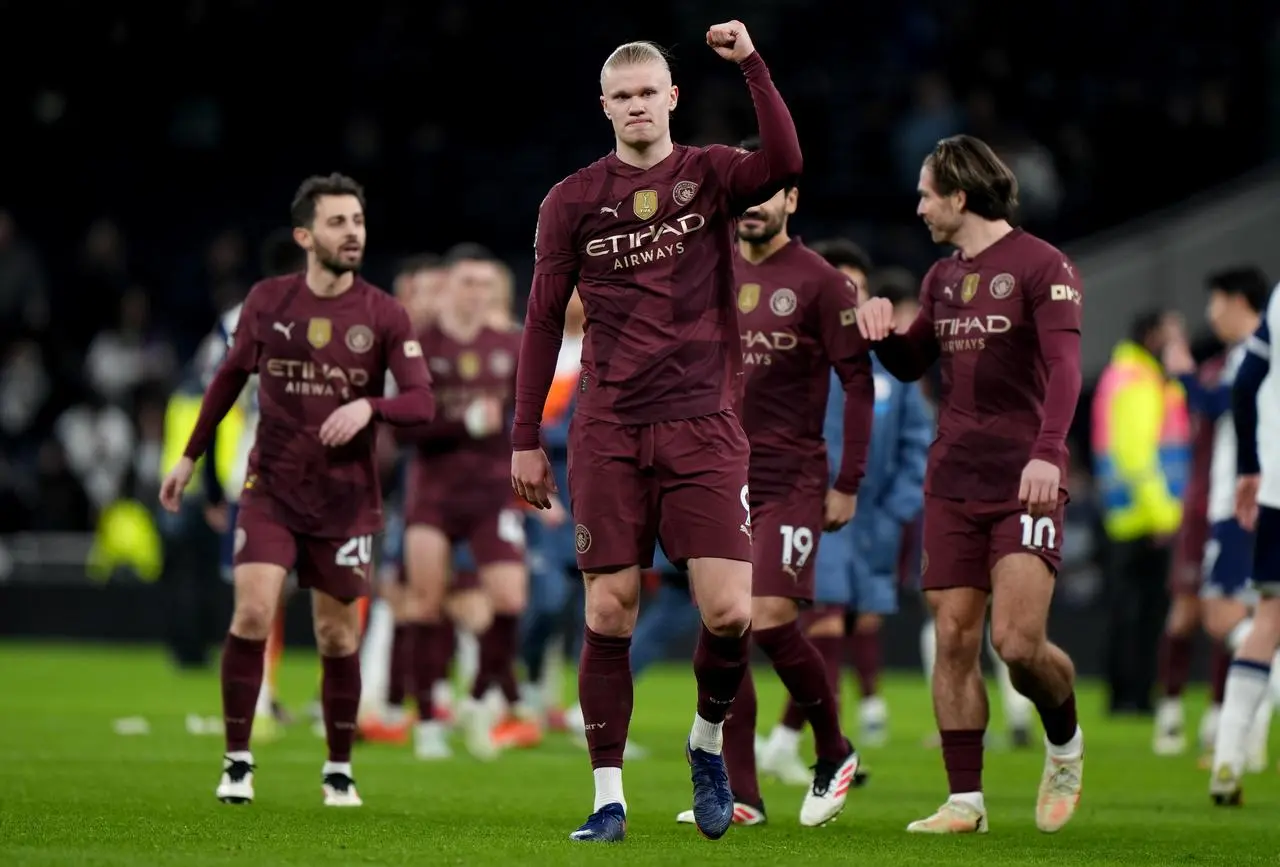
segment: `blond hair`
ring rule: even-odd
[[[666,51],[654,42],[648,41],[632,41],[619,46],[609,55],[601,70],[601,83],[603,87],[604,79],[608,72],[614,69],[630,66],[650,64],[658,64],[670,73],[670,68]]]

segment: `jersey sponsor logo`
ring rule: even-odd
[[[970,302],[976,295],[980,279],[980,274],[973,273],[965,276],[962,281],[961,298],[964,303]]]
[[[373,332],[369,327],[362,324],[357,324],[348,329],[345,336],[345,345],[352,353],[361,354],[372,348],[374,340]]]
[[[647,220],[651,218],[657,213],[658,205],[658,198],[657,193],[654,189],[637,190],[633,195],[633,211],[640,220]]]
[[[1010,273],[1001,273],[992,278],[989,288],[990,294],[994,299],[999,300],[1006,298],[1011,294],[1015,285],[1015,279]]]
[[[781,317],[789,315],[795,311],[797,306],[797,299],[794,291],[788,288],[779,288],[771,295],[770,302],[770,308],[774,314]]]
[[[752,312],[758,305],[760,296],[761,288],[760,284],[752,283],[747,283],[740,287],[737,304],[739,311],[744,314]]]
[[[332,322],[326,318],[313,318],[308,321],[307,336],[308,341],[316,350],[321,349],[328,345],[332,336]]]
[[[682,180],[675,185],[672,192],[673,199],[678,206],[684,206],[689,204],[696,195],[698,188],[698,184],[694,182],[686,180]]]
[[[590,550],[592,543],[592,537],[590,531],[582,524],[575,525],[575,548],[578,554],[585,554]]]
[[[369,372],[361,368],[345,369],[336,365],[293,359],[272,358],[266,361],[264,373],[269,377],[284,380],[284,391],[288,394],[323,397],[338,395],[345,399],[350,398],[350,387],[364,387],[370,382]]]
[[[1073,287],[1063,284],[1053,284],[1050,288],[1050,299],[1054,301],[1068,301],[1078,305],[1081,304],[1081,293]]]
[[[638,266],[682,255],[685,251],[685,237],[705,227],[708,221],[699,213],[688,213],[669,221],[656,224],[634,231],[616,233],[587,241],[584,252],[591,258],[614,256],[613,270]]]

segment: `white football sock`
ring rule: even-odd
[[[626,811],[626,803],[623,791],[621,768],[606,767],[593,770],[595,789],[595,798],[593,812],[598,811],[605,806],[612,803],[617,803],[622,805],[624,812]]]
[[[926,681],[931,684],[936,658],[936,633],[934,620],[930,618],[922,626],[920,638],[920,647],[922,666]]]
[[[1227,765],[1236,776],[1243,774],[1248,740],[1248,733],[1259,705],[1266,695],[1270,673],[1269,667],[1259,663],[1237,659],[1232,663],[1227,677],[1225,697],[1218,725],[1214,748],[1214,768]]]
[[[1077,725],[1074,734],[1065,744],[1059,745],[1052,744],[1046,736],[1044,743],[1049,756],[1061,759],[1075,759],[1081,757],[1083,753],[1083,738],[1081,728]]]
[[[698,750],[717,755],[721,754],[723,742],[722,733],[723,723],[712,723],[696,714],[689,739],[689,744],[692,749]]]
[[[268,717],[272,716],[272,706],[273,696],[269,684],[264,677],[257,699],[255,709],[255,715],[259,717]]]
[[[980,812],[985,813],[985,805],[983,793],[979,791],[978,792],[952,793],[947,800],[963,803],[976,809]]]
[[[330,774],[342,774],[348,777],[352,777],[352,766],[350,762],[338,762],[326,761],[322,768],[322,776],[326,776]]]
[[[1233,656],[1238,652],[1245,638],[1252,628],[1253,622],[1252,617],[1244,617],[1228,634],[1224,643]]]
[[[1029,727],[1034,706],[1030,700],[1017,691],[1012,682],[1008,666],[999,656],[995,648],[988,627],[985,640],[988,656],[992,662],[1000,692],[1005,722],[1008,728],[1024,729]]]

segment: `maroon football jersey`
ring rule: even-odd
[[[510,479],[510,432],[507,423],[513,403],[515,372],[521,337],[519,330],[499,330],[485,326],[468,343],[456,340],[435,324],[422,331],[419,338],[432,376],[437,408],[435,419],[428,425],[413,429],[412,434],[417,446],[412,467],[414,496],[444,498],[460,505],[493,503],[496,509],[513,498]],[[494,398],[503,406],[503,428],[488,437],[475,438],[468,432],[465,420],[468,408],[480,398]]]
[[[735,255],[737,300],[746,383],[740,416],[751,445],[749,484],[753,501],[765,501],[786,496],[798,487],[826,490],[829,472],[823,431],[833,364],[845,384],[849,404],[845,409],[861,419],[862,460],[845,452],[850,461],[864,464],[874,397],[868,348],[856,325],[857,292],[846,277],[794,238],[758,265]],[[855,492],[858,478],[842,480]]]
[[[351,289],[335,297],[320,297],[309,290],[302,274],[264,280],[253,287],[245,301],[225,364],[259,375],[260,415],[241,499],[242,506],[265,510],[295,532],[327,538],[343,538],[379,532],[383,525],[380,484],[374,454],[376,425],[370,424],[342,447],[325,447],[318,438],[319,428],[334,410],[354,400],[367,397],[376,404],[382,397],[388,369],[402,388],[425,386],[430,380],[405,309],[387,293],[357,277]]]
[[[938,261],[926,276],[922,286],[920,314],[907,335],[910,340],[930,343],[932,351],[940,354],[942,373],[938,434],[929,456],[926,491],[937,496],[991,502],[1016,500],[1023,469],[1032,457],[1057,464],[1064,488],[1067,477],[1066,431],[1074,414],[1079,387],[1079,336],[1082,318],[1082,287],[1074,265],[1054,246],[1017,228],[970,261],[957,255]],[[1046,407],[1046,389],[1051,375],[1045,352],[1051,342],[1067,347],[1058,363],[1073,367],[1067,380],[1075,383],[1063,395],[1070,405]]]

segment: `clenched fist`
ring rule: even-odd
[[[713,25],[707,32],[706,42],[723,58],[740,64],[755,51],[750,35],[742,22],[734,20],[725,23]]]

